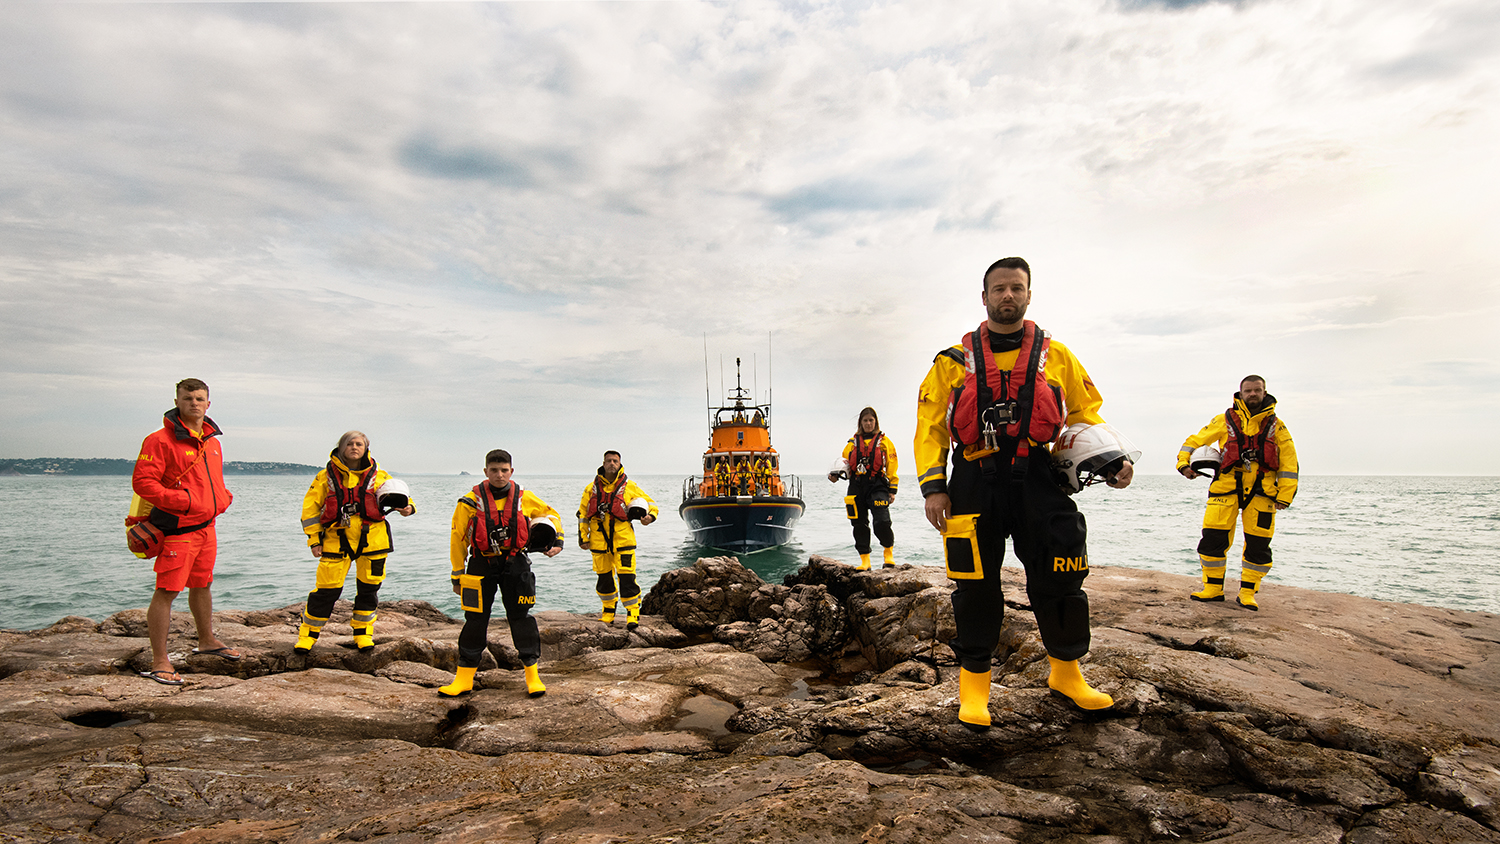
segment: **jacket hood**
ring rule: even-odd
[[[1238,391],[1234,395],[1234,409],[1247,426],[1253,421],[1258,425],[1262,423],[1266,417],[1273,413],[1276,405],[1276,398],[1271,394],[1267,393],[1259,408],[1252,413],[1241,397]]]

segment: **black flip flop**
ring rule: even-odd
[[[239,661],[243,655],[236,653],[231,653],[234,649],[228,646],[224,646],[219,648],[207,650],[194,649],[191,654],[216,656],[231,661]]]
[[[181,686],[185,685],[185,681],[179,677],[176,680],[167,678],[178,673],[173,670],[151,670],[139,672],[140,676],[150,679],[161,684],[172,686]]]

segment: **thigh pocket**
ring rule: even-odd
[[[478,575],[463,574],[459,576],[460,588],[460,600],[462,609],[468,612],[484,613],[485,609],[483,604],[482,577]]]
[[[949,516],[943,531],[945,562],[948,578],[957,580],[982,579],[983,573],[977,538],[977,514]]]
[[[860,513],[856,495],[848,495],[844,497],[847,518],[851,520],[860,520]]]

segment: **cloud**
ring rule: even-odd
[[[153,390],[191,370],[208,379],[250,459],[326,452],[326,429],[375,428],[387,459],[446,469],[498,430],[573,469],[569,438],[603,427],[640,438],[636,466],[669,471],[699,447],[704,335],[712,360],[777,348],[778,441],[790,460],[821,464],[859,406],[875,404],[893,436],[909,442],[911,396],[933,353],[980,319],[974,279],[995,257],[1022,253],[1039,269],[1035,317],[1081,354],[1126,422],[1158,412],[1129,396],[1189,395],[1241,374],[1241,352],[1286,373],[1340,368],[1342,380],[1369,381],[1412,326],[1440,326],[1451,349],[1423,359],[1483,360],[1494,344],[1482,338],[1496,261],[1480,241],[1500,176],[1486,155],[1496,127],[1491,67],[1494,13],[1477,3],[1128,3],[1070,0],[1055,4],[290,4],[0,5],[0,291],[8,448],[64,448],[35,406],[99,418],[100,443],[129,442],[159,409]],[[57,395],[71,390],[105,404],[107,414]]]

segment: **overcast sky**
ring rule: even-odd
[[[589,472],[614,447],[632,472],[689,474],[706,444],[704,335],[714,394],[742,356],[746,386],[774,387],[773,439],[790,470],[816,475],[837,455],[862,405],[874,405],[909,474],[916,388],[935,354],[981,321],[980,274],[996,258],[1020,254],[1034,265],[1033,318],[1078,355],[1105,395],[1104,416],[1143,447],[1142,471],[1170,472],[1178,444],[1226,406],[1242,374],[1266,375],[1308,474],[1500,474],[1500,450],[1467,446],[1493,437],[1500,403],[1500,163],[1500,6],[1490,0],[1070,0],[926,3],[0,3],[0,457],[132,457],[185,376],[207,380],[228,459],[321,463],[342,430],[366,430],[378,460],[397,472],[479,471],[488,448],[510,448],[521,472]]]

